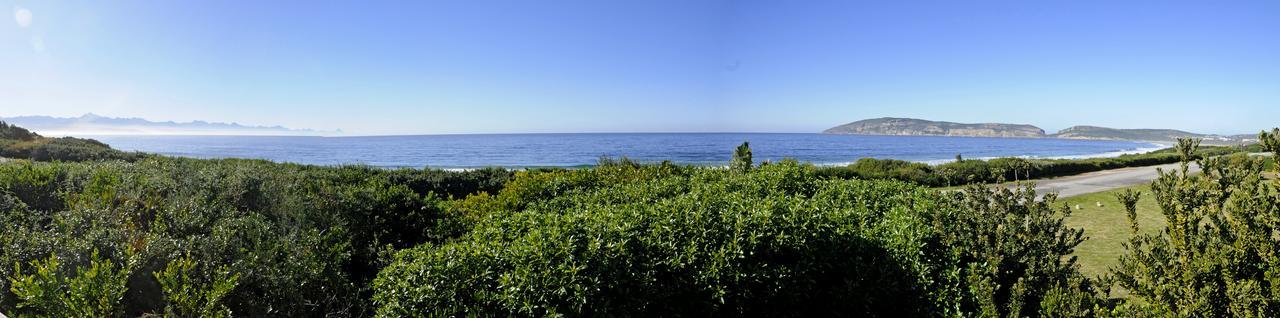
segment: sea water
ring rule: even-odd
[[[724,165],[729,161],[734,148],[743,142],[750,142],[755,162],[774,161],[789,158],[821,165],[847,164],[862,158],[888,158],[931,163],[949,162],[958,155],[973,159],[1014,156],[1032,158],[1073,158],[1117,155],[1155,150],[1161,146],[1140,142],[1057,139],[1053,138],[1009,138],[845,135],[783,133],[582,133],[578,134],[499,134],[333,137],[293,136],[90,136],[118,149],[197,158],[248,158],[307,164],[328,165],[360,164],[382,167],[472,168],[494,166],[517,168],[522,167],[571,167],[592,165],[603,157],[619,158],[624,157],[643,162],[669,161],[680,164],[707,165]]]

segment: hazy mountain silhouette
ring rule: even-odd
[[[234,123],[209,122],[205,121],[177,122],[171,121],[157,122],[139,118],[115,118],[88,113],[78,117],[22,116],[4,118],[0,119],[9,123],[27,128],[45,135],[96,134],[119,134],[123,135],[136,134],[206,135],[321,135],[340,134],[342,130],[325,131],[306,129],[293,129],[280,126],[251,126]]]

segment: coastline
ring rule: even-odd
[[[1027,155],[1017,156],[994,156],[976,157],[971,159],[984,161],[1001,158],[1018,158],[1029,159],[1052,160],[1077,159],[1106,158],[1115,158],[1123,155],[1140,154],[1147,153],[1171,147],[1170,145],[1154,142],[1143,142],[1150,146],[1133,149],[1113,151],[1098,153],[1075,155],[1049,156],[1031,156]],[[937,159],[935,160],[907,160],[912,162],[923,163],[933,166],[954,162],[954,159]],[[814,164],[821,166],[842,166],[852,164],[857,161],[852,161],[848,162],[840,162],[825,164]],[[1112,141],[1126,141],[1124,140],[1109,140]]]
[[[843,135],[800,133],[630,133],[626,134],[560,134],[460,135],[330,138],[299,137],[183,136],[155,137],[93,136],[115,148],[174,156],[197,158],[241,158],[326,166],[363,165],[390,169],[432,167],[438,169],[469,170],[493,167],[534,169],[541,168],[570,168],[592,166],[602,157],[627,158],[636,162],[655,163],[666,161],[684,165],[713,166],[726,163],[732,146],[748,140],[754,148],[757,161],[778,161],[789,158],[820,166],[847,165],[861,158],[890,158],[918,162],[947,162],[957,154],[976,159],[1011,157],[1052,159],[1106,157],[1145,152],[1161,148],[1154,143],[1035,138]]]

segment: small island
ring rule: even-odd
[[[1033,125],[1017,124],[986,123],[970,124],[907,118],[898,118],[886,117],[881,118],[862,120],[834,127],[823,131],[824,134],[892,135],[905,136],[956,136],[979,137],[1027,137],[1032,138],[1045,137],[1044,130]]]

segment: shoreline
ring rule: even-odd
[[[1001,158],[1018,158],[1036,160],[1068,160],[1081,159],[1104,158],[1114,158],[1126,155],[1147,153],[1171,147],[1172,146],[1154,142],[1145,142],[1150,147],[1145,147],[1128,150],[1111,151],[1107,152],[1076,155],[1046,156],[1032,156],[1028,155],[1014,156],[990,156],[973,158],[970,160],[981,160],[986,161]],[[933,159],[931,160],[905,160],[910,162],[923,163],[933,166],[954,162],[954,159]],[[814,164],[820,166],[844,166],[852,164],[856,162],[856,161]],[[874,158],[877,159],[896,159],[894,158]]]
[[[1149,142],[1147,147],[1133,149],[1090,154],[1040,157],[1042,156],[1010,156],[973,158],[972,160],[981,160],[986,161],[1001,158],[1019,158],[1035,160],[1068,160],[1102,158],[1112,158],[1134,154],[1142,154],[1168,148],[1169,146],[1153,142]],[[492,166],[480,167],[464,167],[434,168],[441,170],[463,172],[497,167],[506,169],[519,170],[542,169],[548,168],[573,169],[593,167],[597,164],[590,164],[586,165],[564,166],[545,166],[511,167]],[[813,162],[801,162],[820,167],[837,167],[850,165],[856,162],[856,161],[823,163]],[[923,163],[933,166],[954,162],[954,159],[941,159],[939,160],[906,160],[912,162]],[[719,164],[686,164],[695,166],[710,167],[727,167],[727,165]],[[412,167],[385,167],[390,169],[414,168]],[[659,162],[641,162],[646,164]],[[892,158],[874,158],[878,159],[894,159]]]
[[[844,166],[863,158],[896,159],[935,165],[951,162],[955,152],[972,159],[987,160],[998,158],[1067,159],[1103,158],[1154,151],[1166,147],[1154,142],[1083,140],[1056,138],[1014,138],[915,136],[866,136],[896,138],[924,138],[918,142],[913,139],[837,139],[779,136],[784,134],[724,133],[704,133],[710,135],[730,135],[690,141],[680,145],[662,144],[663,147],[678,147],[664,150],[651,140],[666,140],[687,134],[668,133],[660,135],[673,137],[628,139],[606,138],[609,146],[597,150],[615,158],[629,157],[633,161],[643,163],[659,163],[668,160],[678,165],[719,166],[728,161],[712,144],[729,140],[764,140],[766,146],[757,151],[757,162],[777,161],[789,158],[817,166]],[[571,169],[595,166],[601,155],[585,156],[587,152],[564,146],[571,143],[552,137],[538,137],[512,144],[518,146],[508,154],[483,160],[451,159],[447,155],[454,153],[485,154],[491,156],[509,151],[491,149],[483,144],[471,139],[417,141],[371,140],[368,144],[360,140],[330,141],[315,140],[294,142],[256,139],[264,137],[240,137],[254,141],[246,146],[236,146],[240,139],[214,139],[208,142],[194,142],[185,149],[152,149],[173,141],[146,141],[153,137],[201,140],[211,136],[145,136],[134,142],[123,136],[93,136],[106,138],[99,140],[123,149],[179,157],[205,159],[256,159],[274,162],[324,166],[366,166],[384,169],[417,169],[428,168],[453,171],[467,171],[488,168],[498,168],[526,170],[543,168]],[[398,147],[402,144],[409,145],[403,155],[390,150],[360,155],[341,153],[335,156],[317,156],[319,150],[341,151],[341,146],[352,146],[357,144],[361,147]],[[542,153],[556,158],[550,160],[530,155],[528,149],[542,147],[549,144],[547,151],[568,151],[564,153]],[[972,139],[1041,141],[1048,142],[986,142]],[[205,148],[235,149],[234,153],[205,151]],[[306,156],[300,157],[289,155],[293,149]],[[861,135],[826,135],[834,137],[856,137]],[[292,136],[264,138],[314,138]],[[509,138],[495,140],[511,143]],[[794,135],[824,135],[807,133]],[[593,137],[580,140],[592,141]]]

